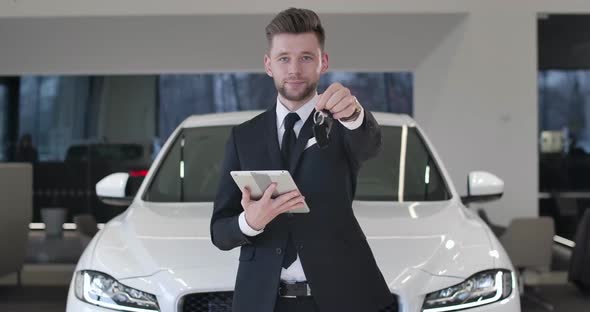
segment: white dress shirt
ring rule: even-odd
[[[307,281],[298,255],[297,258],[287,269],[282,268],[281,275],[281,280],[291,282],[296,282]],[[294,125],[293,128],[297,138],[305,122],[313,111],[318,100],[319,96],[316,94],[310,101],[306,103],[296,111],[300,118]],[[283,135],[285,131],[284,124],[285,117],[290,113],[289,109],[284,106],[277,96],[276,116],[279,146],[281,146]],[[239,217],[239,226],[241,231],[248,236],[255,236],[263,232],[264,228],[258,231],[251,228],[248,224],[245,217],[245,212],[242,212]],[[342,125],[351,130],[357,129],[362,123],[364,119],[364,109],[361,109],[361,112],[357,119],[353,121],[345,122],[340,121]]]

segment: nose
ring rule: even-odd
[[[292,62],[289,62],[288,70],[289,75],[293,75],[298,76],[298,75],[300,72],[300,67],[301,69],[299,62],[295,61],[290,61]]]

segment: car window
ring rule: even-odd
[[[219,182],[219,173],[224,154],[225,144],[230,134],[231,126],[217,126],[213,127],[186,128],[178,134],[156,172],[144,196],[144,200],[155,202],[206,202],[214,200]],[[359,173],[355,199],[371,201],[397,201],[399,192],[400,168],[400,154],[403,131],[401,127],[382,126],[384,147],[378,156],[364,163]],[[408,126],[406,134],[406,155],[403,191],[403,201],[431,201],[448,200],[450,195],[438,168],[416,128]]]
[[[66,161],[85,161],[89,159],[97,161],[122,161],[142,159],[143,153],[143,147],[138,144],[92,144],[90,145],[75,145],[68,148],[66,155]]]
[[[143,146],[136,144],[120,144],[116,145],[97,145],[93,147],[93,158],[103,160],[133,160],[140,159],[143,154]]]
[[[402,138],[403,134],[402,127],[382,126],[383,146],[382,150],[376,157],[365,162],[360,170],[357,182],[356,200],[377,201],[400,201],[399,194],[403,194],[403,201],[433,201],[448,200],[450,196],[441,174],[424,142],[415,127],[408,127],[406,134],[406,150],[403,182],[403,188],[399,188]]]
[[[145,196],[145,200],[156,202],[200,202],[213,201],[215,196],[219,180],[219,173],[224,154],[225,144],[230,134],[231,126],[218,126],[214,127],[185,128],[176,138],[172,148],[168,151]]]

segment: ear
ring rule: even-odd
[[[268,76],[273,77],[272,70],[270,65],[271,61],[269,56],[267,55],[269,54],[265,54],[264,57],[264,62],[265,72],[266,72]]]
[[[321,72],[322,74],[326,72],[328,72],[327,71],[329,67],[329,58],[327,53],[326,52],[322,52],[322,56],[321,58],[322,62],[321,67]]]

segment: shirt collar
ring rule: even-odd
[[[317,102],[319,98],[317,92],[314,97],[309,101],[299,108],[296,112],[304,123],[308,118],[314,109]],[[280,129],[283,125],[284,119],[290,112],[280,101],[277,95],[276,111],[277,121],[277,129]]]

